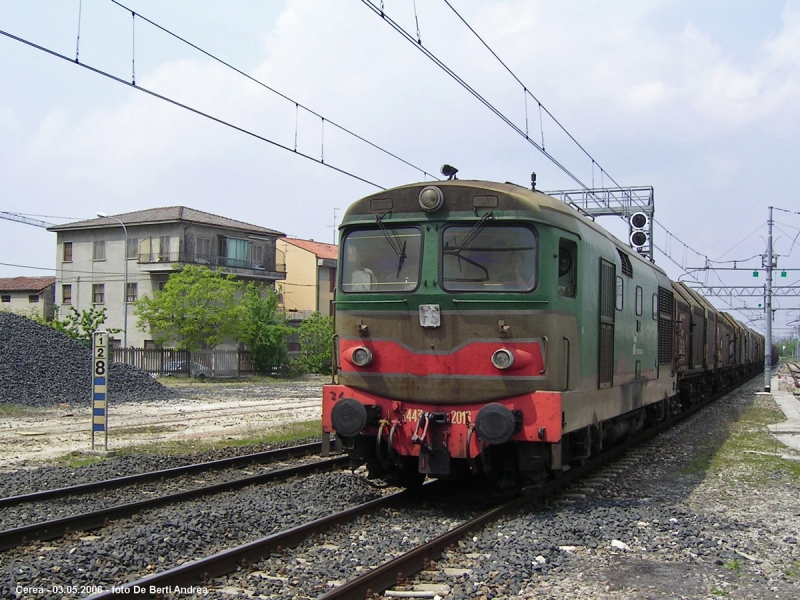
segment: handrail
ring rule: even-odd
[[[547,336],[543,335],[542,338],[544,343],[543,360],[543,365],[541,370],[540,375],[545,373],[547,369],[547,360],[549,340]]]

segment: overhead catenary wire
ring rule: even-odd
[[[284,150],[288,151],[347,176],[382,190],[387,189],[379,184],[346,170],[324,162],[311,156],[288,147],[278,142],[200,110],[148,89],[128,82],[110,73],[83,63],[77,63],[65,55],[0,29],[0,34],[11,39],[51,55],[62,59],[100,75],[161,100],[218,123]]]
[[[124,272],[110,272],[98,273],[97,271],[72,269],[65,269],[62,267],[42,267],[38,266],[9,263],[0,262],[0,266],[48,271],[54,272],[59,271],[66,273],[81,275],[91,275],[98,276],[98,279],[103,279],[107,281],[122,281],[124,276]]]
[[[521,80],[475,30],[460,14],[453,6],[449,0],[443,0],[450,9],[494,57],[522,88],[526,98],[525,107],[525,136],[528,140],[528,124],[527,97],[528,93],[539,105],[540,117],[540,126],[542,137],[542,143],[540,148],[537,144],[532,144],[536,147],[546,156],[550,159],[550,155],[544,151],[544,139],[543,126],[541,116],[543,110],[587,157],[592,161],[592,184],[594,187],[594,168],[596,161],[580,143],[575,138],[541,103],[529,90],[529,89]],[[706,267],[706,281],[710,273],[709,266],[712,262],[706,255],[695,250],[672,234],[664,225],[653,217],[653,224],[658,226],[666,232],[669,240],[674,239],[680,243],[683,247],[683,259],[682,264],[678,264],[669,252],[669,250],[665,251],[660,248],[655,244],[655,240],[652,240],[653,247],[658,250],[671,261],[677,265],[688,275],[697,282],[696,278],[687,271],[687,251],[690,251],[703,259]],[[601,180],[607,174],[605,170],[597,164],[600,171]],[[617,182],[609,174],[609,178],[618,188],[622,189]],[[390,22],[390,20],[381,10],[381,16],[385,21]],[[798,239],[796,235],[790,248],[790,253]],[[510,125],[520,133],[519,128],[514,127],[508,120],[504,119]],[[716,278],[722,281],[718,273],[713,272]],[[399,29],[395,23],[389,23],[396,29]],[[437,65],[439,63],[438,59],[431,58]],[[579,181],[577,177],[570,174],[575,181]],[[364,3],[369,5],[369,0],[362,0]],[[783,209],[778,209],[787,212],[794,212]],[[563,166],[559,164],[557,165],[564,170]],[[467,88],[471,93],[471,89]],[[735,308],[728,304],[731,308]]]
[[[588,187],[576,176],[553,156],[547,152],[508,117],[438,58],[410,33],[392,19],[379,7],[370,0],[361,0],[363,4],[378,15],[440,68],[463,87],[487,108],[528,142],[535,147],[566,175],[586,191],[590,191]]]
[[[345,133],[396,160],[418,171],[428,178],[439,179],[437,176],[395,154],[349,129],[327,118],[308,107],[286,95],[249,74],[161,25],[144,16],[140,12],[135,14],[141,19],[159,30],[183,43],[211,59],[291,103],[295,104],[296,110],[301,109]],[[133,13],[131,9],[117,0],[110,0],[113,4],[127,11]],[[295,132],[295,148],[297,134]],[[297,115],[296,117],[296,129],[297,127]]]
[[[618,189],[623,190],[622,186],[609,174],[541,102],[464,18],[456,10],[448,0],[443,0],[447,5],[482,44],[495,58],[533,100],[538,104],[540,117],[540,131],[542,144],[536,142],[528,136],[527,111],[525,131],[517,125],[430,51],[423,44],[385,13],[383,6],[379,8],[370,0],[360,0],[424,54],[504,122],[538,150],[566,175],[588,193],[593,195],[592,189],[545,149],[542,114],[542,110],[547,114],[579,149],[592,161],[592,167],[596,165],[600,172],[601,186],[605,187],[606,178],[614,184]],[[674,237],[687,249],[701,257],[706,256]],[[666,227],[654,218],[653,223],[672,235]],[[671,257],[665,254],[669,258],[675,262]]]

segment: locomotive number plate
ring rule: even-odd
[[[419,315],[420,325],[423,327],[440,327],[440,309],[438,304],[421,304],[419,307]]]

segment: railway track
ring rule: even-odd
[[[530,490],[524,495],[499,503],[468,518],[410,550],[397,551],[399,555],[372,568],[358,576],[342,582],[332,589],[321,594],[319,599],[361,598],[390,588],[437,559],[446,548],[456,545],[464,536],[525,506],[559,494],[581,479],[679,422],[704,408],[725,394],[721,393],[692,407],[689,411],[665,421],[573,469],[542,487]],[[118,587],[115,591],[106,591],[92,598],[157,596],[164,590],[198,587],[214,589],[214,578],[238,569],[259,568],[258,562],[276,552],[295,547],[335,527],[370,514],[369,522],[375,521],[377,513],[412,496],[413,492],[406,491],[366,503],[295,528],[271,535]],[[425,495],[433,495],[445,485],[438,482],[423,487]],[[427,501],[417,496],[414,500],[415,505],[423,504]]]
[[[793,362],[786,362],[785,364],[788,372],[792,379],[795,387],[800,387],[800,364]]]
[[[259,474],[138,501],[120,504],[112,507],[73,515],[66,517],[0,531],[0,550],[6,550],[34,540],[52,540],[72,531],[87,531],[101,527],[111,521],[129,517],[147,509],[185,501],[225,491],[236,490],[249,485],[255,485],[308,474],[342,468],[348,464],[348,457],[340,456],[329,459],[271,471]],[[320,442],[179,467],[68,487],[37,492],[0,499],[0,508],[20,505],[80,495],[92,494],[108,490],[188,475],[194,475],[214,470],[238,468],[319,454],[321,447]]]
[[[130,485],[143,483],[190,474],[196,474],[219,469],[237,468],[255,464],[260,464],[321,453],[321,443],[310,443],[302,445],[250,454],[241,456],[171,468],[72,486],[34,492],[27,494],[17,495],[0,499],[0,508],[31,502],[90,493]]]

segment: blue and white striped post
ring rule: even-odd
[[[96,433],[104,432],[104,450],[108,451],[108,421],[107,417],[108,389],[108,334],[104,331],[98,331],[93,334],[92,354],[93,358],[92,363],[92,450],[96,444]]]

